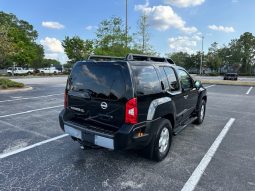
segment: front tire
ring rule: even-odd
[[[163,160],[167,155],[169,152],[171,146],[172,138],[172,126],[169,120],[165,119],[163,119],[157,124],[159,125],[155,134],[154,133],[154,137],[151,142],[144,151],[145,151],[146,157],[147,157],[154,160],[158,162]]]
[[[200,106],[198,111],[197,118],[194,122],[194,123],[199,125],[202,124],[205,116],[206,107],[206,103],[204,99],[203,99]]]

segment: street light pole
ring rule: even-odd
[[[202,70],[203,60],[203,48],[204,36],[202,36],[202,48],[201,57],[200,70],[200,76],[202,74]]]
[[[128,0],[126,0],[126,19],[125,17],[126,23],[126,27],[125,31],[126,35],[126,49],[128,45]]]

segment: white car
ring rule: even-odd
[[[7,70],[7,72],[9,75],[13,75],[12,74],[13,71],[14,75],[25,75],[23,74],[29,75],[33,73],[33,69],[25,69],[21,67],[14,67],[14,69],[11,67],[10,66]]]
[[[54,67],[49,67],[51,68],[45,68],[39,69],[39,72],[45,74],[57,74],[61,72]]]

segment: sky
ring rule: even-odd
[[[190,53],[194,53],[201,50],[202,46],[202,35],[204,38],[204,51],[206,52],[209,46],[214,42],[219,43],[219,46],[227,45],[231,39],[238,38],[245,32],[250,32],[255,34],[255,25],[253,23],[255,19],[255,0],[128,0],[128,18],[129,34],[131,35],[137,31],[137,21],[142,14],[147,14],[149,21],[150,42],[154,49],[163,56],[167,53],[182,51]],[[101,21],[116,16],[120,17],[125,21],[125,0],[28,0],[0,0],[0,11],[14,14],[19,18],[27,21],[32,24],[39,34],[37,42],[43,45],[45,52],[45,57],[59,60],[61,63],[65,63],[68,59],[65,54],[60,42],[67,36],[72,36],[77,35],[84,39],[95,39],[95,33],[98,26]]]

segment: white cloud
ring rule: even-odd
[[[165,0],[165,3],[168,4],[179,7],[192,7],[200,5],[203,3],[204,3],[205,0]]]
[[[229,33],[235,32],[235,29],[233,27],[229,27],[221,26],[222,25],[218,26],[214,25],[209,25],[208,28],[215,31],[219,31]]]
[[[198,35],[195,35],[191,36],[183,36],[173,37],[168,39],[169,44],[169,48],[170,48],[172,52],[186,52],[190,54],[195,53],[197,48],[198,42],[201,41],[201,37]]]
[[[195,27],[185,27],[181,28],[182,31],[186,33],[193,33],[197,32],[197,28]]]
[[[52,53],[63,53],[64,51],[64,49],[61,44],[61,41],[55,38],[46,37],[45,39],[40,40],[40,42],[44,47],[46,50]]]
[[[62,63],[64,63],[68,60],[66,54],[64,53],[64,49],[61,44],[61,41],[55,38],[47,37],[45,38],[40,40],[40,44],[42,44],[45,50],[45,58],[54,59],[58,60]]]
[[[42,26],[47,28],[54,29],[63,29],[65,26],[58,22],[48,21],[43,21],[42,24]]]
[[[157,6],[149,7],[149,4],[147,0],[145,5],[135,5],[135,10],[138,11],[139,11],[147,15],[148,15],[149,23],[150,25],[160,31],[164,31],[170,28],[175,28],[180,30],[185,33],[193,33],[197,31],[197,28],[193,26],[194,27],[188,27],[186,26],[186,22],[179,16],[176,14],[170,6],[165,6],[161,5]]]
[[[89,25],[84,28],[89,31],[95,29],[99,28],[96,26]]]

